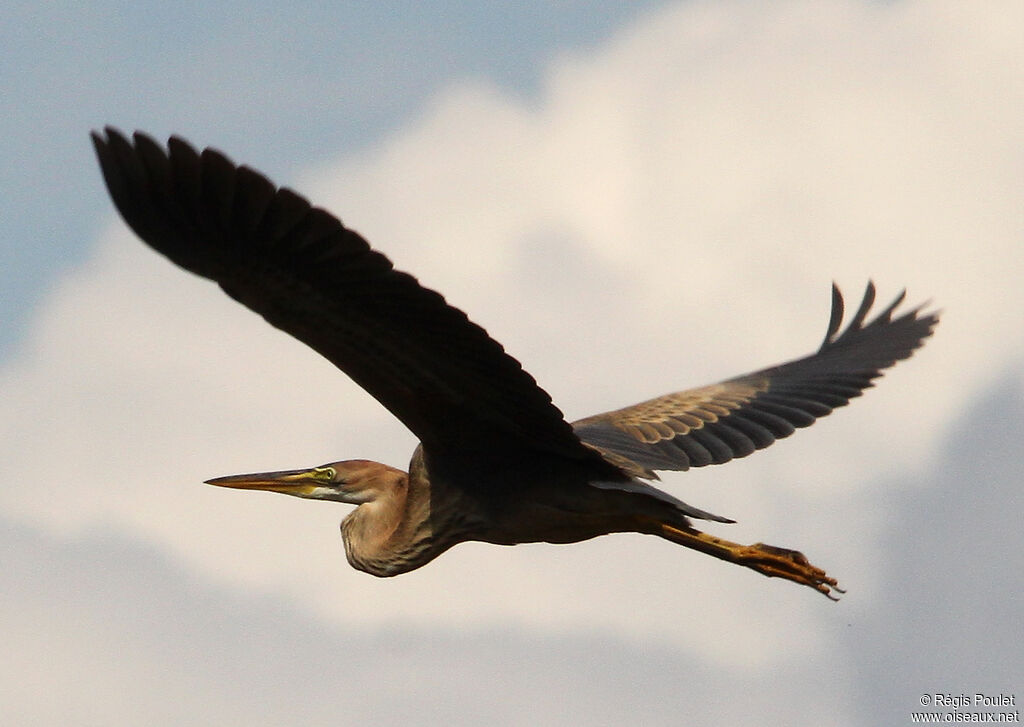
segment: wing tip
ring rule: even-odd
[[[918,334],[913,344],[901,359],[905,358],[922,345],[925,340],[932,335],[943,311],[939,310],[926,310],[933,304],[931,299],[917,305],[894,318],[894,312],[906,301],[907,289],[903,288],[885,308],[868,321],[868,316],[876,299],[877,290],[873,281],[869,279],[862,299],[857,311],[843,328],[844,308],[842,293],[834,281],[832,285],[833,303],[825,338],[819,350],[819,354],[871,328],[898,325],[912,325],[917,324]]]

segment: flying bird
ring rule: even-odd
[[[355,505],[340,526],[347,558],[352,567],[383,578],[421,567],[457,543],[475,540],[504,545],[532,542],[572,543],[615,532],[647,533],[758,572],[808,586],[836,600],[837,581],[797,551],[763,544],[743,545],[700,531],[693,521],[735,522],[690,505],[651,484],[658,472],[721,464],[766,447],[857,397],[887,368],[911,355],[931,333],[939,318],[918,308],[897,314],[903,294],[869,320],[876,290],[870,282],[858,309],[844,329],[844,298],[833,284],[831,316],[821,348],[809,356],[707,386],[666,395],[570,423],[538,384],[502,346],[437,293],[424,287],[326,211],[211,148],[200,152],[173,135],[165,148],[141,132],[130,140],[112,127],[91,134],[107,189],[123,219],[145,243],[188,271],[215,281],[227,294],[327,358],[391,412],[419,438],[407,472],[367,460],[346,460],[303,469],[222,477],[207,482],[224,487],[264,490]]]

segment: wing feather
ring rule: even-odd
[[[581,444],[550,398],[501,346],[437,293],[421,286],[412,276],[394,269],[390,261],[336,218],[287,188],[278,188],[257,171],[236,165],[214,149],[198,152],[185,141],[172,136],[166,149],[144,134],[136,133],[131,141],[109,126],[104,135],[93,133],[93,141],[110,195],[125,221],[146,243],[189,271],[216,281],[229,295],[329,359],[397,416],[429,447],[444,448],[524,447],[579,459],[594,458],[593,450]]]
[[[844,300],[834,285],[830,318],[821,348],[811,356],[705,387],[671,394],[567,425],[550,398],[501,346],[437,293],[421,286],[333,216],[287,188],[278,188],[256,170],[235,164],[217,150],[197,151],[175,136],[165,148],[138,132],[131,141],[110,127],[92,138],[111,197],[126,222],[145,242],[184,268],[216,281],[229,295],[329,359],[403,421],[430,448],[492,448],[499,440],[512,449],[524,447],[579,459],[601,454],[607,462],[633,475],[655,477],[654,471],[722,463],[765,447],[858,397],[884,369],[911,355],[931,333],[939,317],[916,308],[895,318],[903,293],[871,321],[865,323],[875,299],[875,286],[869,283],[859,307],[843,331]]]
[[[905,291],[871,321],[865,322],[875,299],[875,286],[869,282],[860,305],[846,328],[840,333],[845,305],[839,289],[833,285],[831,314],[824,340],[816,354],[709,386],[671,394],[575,422],[573,426],[581,440],[603,453],[611,453],[620,466],[630,466],[636,476],[656,477],[654,470],[679,470],[726,462],[763,448],[843,406],[863,392],[887,368],[911,355],[931,333],[939,318],[936,313],[922,314],[918,307],[894,319],[893,314],[905,297]]]

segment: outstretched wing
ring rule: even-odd
[[[904,298],[904,293],[869,323],[864,323],[875,298],[875,287],[869,282],[859,309],[844,332],[839,336],[844,307],[841,293],[834,284],[831,319],[822,347],[813,355],[705,387],[669,394],[625,408],[589,417],[572,424],[579,438],[601,452],[610,461],[637,476],[655,477],[653,470],[685,470],[692,467],[724,463],[763,448],[826,415],[861,394],[883,370],[910,356],[931,333],[938,320],[937,313],[921,314],[918,307],[893,319],[894,311]]]
[[[105,135],[91,134],[109,192],[122,217],[143,241],[184,268],[217,282],[229,295],[326,357],[391,411],[430,448],[471,447],[499,442],[581,458],[594,456],[576,437],[550,398],[504,349],[438,293],[420,286],[414,277],[394,269],[390,261],[337,219],[287,188],[277,188],[256,170],[237,166],[216,150],[195,151],[187,142],[172,136],[166,150],[144,134],[135,133],[133,143],[109,126]]]

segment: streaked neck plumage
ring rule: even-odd
[[[348,561],[355,568],[379,577],[389,577],[413,570],[429,562],[455,544],[472,538],[469,528],[458,524],[460,508],[445,498],[444,493],[432,485],[421,448],[417,447],[411,460],[409,474],[390,467],[384,475],[390,479],[374,499],[359,505],[340,525]]]

